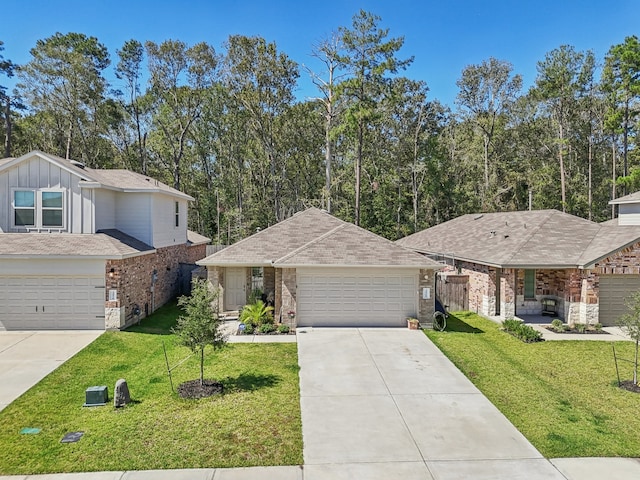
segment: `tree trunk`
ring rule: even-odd
[[[67,137],[66,150],[65,157],[67,160],[70,159],[71,144],[72,138],[73,125],[73,121],[72,119],[69,123],[69,128]]]
[[[588,219],[592,221],[592,158],[593,154],[592,141],[592,136],[590,133],[589,137],[588,154]]]
[[[560,142],[558,151],[559,157],[560,174],[561,188],[561,193],[562,211],[566,213],[566,190],[565,181],[564,158],[563,152],[564,144],[564,132],[561,123],[559,131]]]
[[[4,154],[4,158],[7,158],[11,156],[11,150],[12,128],[12,123],[10,114],[11,106],[11,100],[8,94],[5,98],[6,101],[5,106],[5,112],[4,116],[5,124],[5,131]]]
[[[362,151],[363,149],[363,131],[364,127],[362,118],[359,121],[357,153],[356,157],[355,174],[355,225],[360,227],[360,202],[361,180]]]
[[[615,139],[612,142],[612,196],[612,200],[616,199],[616,160],[616,154]],[[615,218],[615,205],[612,204],[611,209],[611,219]]]
[[[200,383],[202,387],[204,383],[204,347],[200,347]]]
[[[325,136],[325,190],[326,200],[325,204],[327,212],[331,213],[331,167],[333,151],[330,135],[332,123],[331,118],[332,114],[331,107],[329,103],[328,109]]]

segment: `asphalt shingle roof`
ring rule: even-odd
[[[73,172],[85,181],[92,182],[96,182],[106,187],[122,191],[142,191],[157,192],[192,200],[194,199],[186,194],[148,176],[127,170],[119,169],[92,169],[87,167],[82,168],[70,160],[39,151],[34,151],[20,158],[26,159],[30,157],[36,155],[62,165],[67,169]],[[0,159],[0,168],[5,165],[8,165],[16,159],[12,158]]]
[[[111,229],[100,231],[95,234],[40,233],[12,233],[0,234],[0,257],[36,257],[55,256],[112,258],[117,259],[153,252],[154,248],[120,231]]]
[[[414,234],[395,242],[401,245],[424,253],[448,255],[461,259],[505,267],[565,267],[586,266],[640,239],[640,227],[618,227],[599,224],[555,210],[539,210],[465,215]]]
[[[341,220],[317,208],[310,208],[222,250],[196,263],[203,265],[271,265],[285,267],[304,266],[412,266],[426,268],[438,268],[440,264],[357,226]]]

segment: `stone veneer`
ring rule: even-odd
[[[117,260],[106,260],[105,278],[106,282],[105,325],[106,329],[119,329],[127,327],[139,319],[143,318],[176,296],[180,294],[181,274],[180,264],[193,264],[206,256],[206,245],[191,246],[184,244],[174,246],[159,248],[154,253]],[[109,301],[110,290],[115,290],[117,294],[117,300]],[[135,305],[139,306],[140,312],[139,316],[135,315],[133,310]]]

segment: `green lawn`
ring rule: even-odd
[[[426,331],[427,335],[547,458],[605,456],[637,457],[640,450],[640,395],[618,389],[611,343],[592,341],[554,341],[526,344],[501,331],[499,325],[469,312],[459,312],[449,316],[446,332]],[[615,342],[618,355],[629,359],[633,358],[633,346],[631,342]],[[621,371],[622,378],[631,379],[630,364],[624,364]]]
[[[164,308],[130,331],[106,333],[0,413],[0,474],[24,474],[85,471],[254,466],[259,465],[293,465],[302,463],[302,443],[297,355],[296,344],[233,344],[206,359],[205,377],[222,381],[225,386],[225,395],[199,400],[183,400],[171,391],[167,375],[162,344],[166,345],[170,364],[174,365],[191,353],[187,348],[176,346],[168,331],[179,312],[174,304]],[[116,410],[112,403],[102,407],[83,408],[86,387],[107,384],[111,402],[115,383],[118,378],[126,378],[134,402],[125,408]],[[198,357],[194,356],[174,371],[174,384],[199,377]],[[60,444],[63,434],[73,431],[84,431],[84,436],[78,443]],[[42,428],[40,435],[24,435],[19,433],[23,427]]]

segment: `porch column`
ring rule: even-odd
[[[422,269],[419,271],[418,292],[418,308],[417,317],[421,324],[431,323],[435,309],[435,298],[436,294],[435,287],[435,270],[431,269]],[[429,299],[424,299],[422,293],[424,288],[429,288],[431,293]]]
[[[581,319],[580,310],[582,291],[582,276],[579,270],[573,269],[568,272],[565,285],[565,304],[564,308],[565,312],[565,321],[571,326],[577,323],[583,323],[585,322]]]
[[[488,316],[496,316],[496,289],[500,287],[496,285],[497,273],[497,269],[489,267],[488,272],[486,290],[484,294],[482,309],[481,313]]]
[[[513,318],[516,313],[515,305],[516,299],[515,293],[517,274],[517,269],[505,269],[502,271],[501,286],[500,284],[501,292],[500,298],[501,300],[500,311],[503,318],[508,319]]]
[[[207,278],[213,288],[218,290],[218,311],[223,313],[224,309],[224,268],[219,266],[207,266]]]

